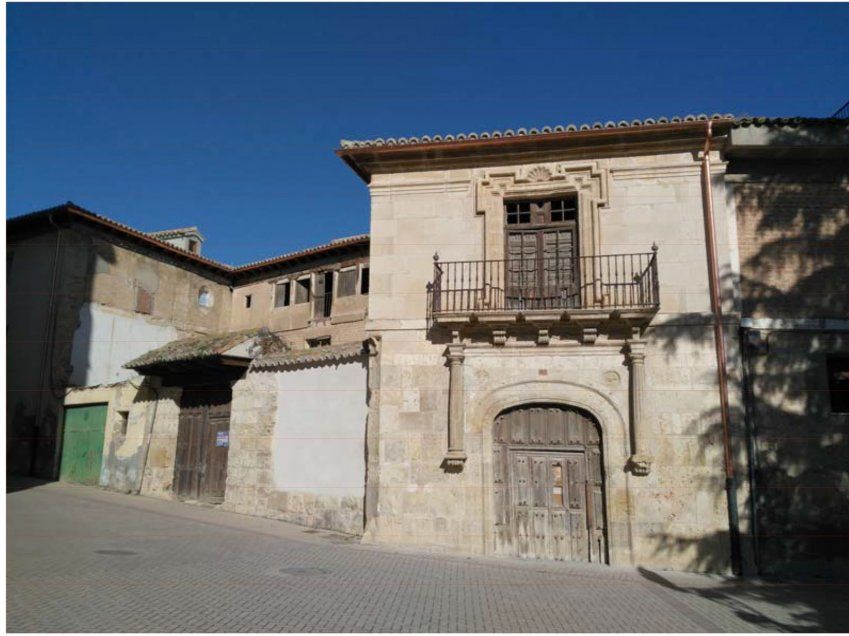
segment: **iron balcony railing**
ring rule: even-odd
[[[657,249],[654,245],[651,253],[601,255],[572,258],[552,257],[535,257],[504,260],[489,260],[441,262],[435,256],[433,281],[429,286],[431,315],[504,311],[595,309],[651,310],[659,307],[659,293],[657,269]]]

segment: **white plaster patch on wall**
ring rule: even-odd
[[[277,414],[272,446],[273,460],[273,483],[277,490],[339,496],[363,496],[365,477],[365,438],[367,412],[367,370],[363,360],[333,365],[322,365],[277,372]]]
[[[123,364],[148,351],[181,337],[180,332],[171,326],[159,325],[151,322],[140,314],[130,315],[118,312],[97,303],[84,303],[80,310],[80,324],[74,334],[71,361],[73,368],[69,384],[77,386],[91,386],[119,382],[138,377],[135,372],[122,368]]]

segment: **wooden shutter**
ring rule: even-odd
[[[357,273],[357,268],[341,271],[340,270],[338,277],[338,285],[337,296],[341,297],[354,295],[356,293]]]

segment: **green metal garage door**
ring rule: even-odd
[[[101,467],[107,409],[107,404],[98,404],[65,408],[65,417],[62,456],[60,471],[60,480],[93,485],[98,483]]]

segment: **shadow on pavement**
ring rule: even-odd
[[[794,581],[778,580],[757,580],[735,579],[702,588],[677,585],[660,574],[641,567],[637,570],[646,580],[672,590],[686,594],[696,595],[729,608],[741,619],[753,625],[773,631],[793,632],[804,631],[829,632],[844,632],[849,630],[849,604],[845,603],[849,595],[849,582],[843,581],[807,579]]]
[[[38,478],[18,476],[7,476],[7,481],[6,490],[7,494],[30,489],[49,484],[54,482],[52,481]]]

